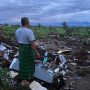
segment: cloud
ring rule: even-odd
[[[19,22],[21,17],[26,16],[29,18],[31,22],[35,22],[39,23],[46,22],[44,23],[49,22],[61,22],[65,21],[69,22],[76,21],[80,22],[89,21],[90,19],[90,4],[89,6],[90,0],[83,0],[85,1],[79,0],[43,0],[45,1],[41,0],[0,0],[0,22]]]
[[[90,21],[90,17],[89,19],[90,15],[90,10],[85,10],[87,11],[82,11],[78,12],[80,11],[77,12],[64,14],[59,14],[57,15],[44,18],[45,20],[43,21],[49,21],[54,22],[52,21],[61,22],[66,21],[67,22],[71,22],[69,21],[75,22],[79,21],[80,22],[86,21]],[[86,16],[87,16],[87,17],[86,18]]]

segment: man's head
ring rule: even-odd
[[[29,19],[27,17],[23,17],[22,16],[21,21],[22,26],[29,26]]]

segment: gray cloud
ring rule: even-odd
[[[90,4],[89,6],[90,0],[83,0],[85,1],[79,0],[43,0],[45,1],[41,0],[0,0],[0,22],[19,22],[21,17],[26,16],[31,20],[31,22],[58,22],[62,21],[60,22],[67,21],[69,22],[74,21],[90,21]]]

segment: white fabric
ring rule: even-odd
[[[21,44],[28,44],[32,41],[35,40],[35,37],[32,30],[29,29],[24,27],[20,27],[22,28],[17,29],[15,35],[16,33],[16,38],[18,43]]]

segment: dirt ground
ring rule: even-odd
[[[85,62],[86,58],[88,60],[90,60],[90,58],[86,57],[89,56],[85,53],[88,49],[90,52],[90,47],[87,43],[83,43],[85,40],[78,37],[66,37],[68,38],[60,39],[62,38],[58,39],[52,38],[54,39],[48,38],[50,39],[46,40],[41,39],[43,40],[38,40],[39,44],[43,44],[47,47],[47,51],[53,52],[51,51],[55,50],[54,51],[60,50],[59,49],[67,46],[68,47],[72,48],[73,52],[72,50],[72,53],[65,55],[65,56],[67,60],[72,62],[73,64],[74,55],[76,58],[77,59],[81,60],[75,63],[77,63],[79,67],[83,67],[85,69],[80,68],[82,69],[79,68],[78,70],[77,67],[75,65],[71,65],[70,67],[70,62],[68,66],[68,67],[73,74],[69,74],[65,76],[65,77],[69,83],[72,83],[72,87],[74,88],[73,90],[90,90],[90,67],[87,67],[86,63],[85,66],[83,62]],[[3,40],[2,41],[8,44],[9,41],[10,44],[8,45],[16,46],[18,46],[12,43],[11,42],[8,38],[7,40],[5,39]],[[58,90],[56,89],[55,89],[52,85],[51,87],[50,85],[49,90]],[[69,77],[70,81],[66,78]],[[65,89],[67,90],[71,90],[72,89]],[[64,89],[59,89],[62,90],[66,90]],[[83,54],[80,52],[84,52]],[[3,39],[2,37],[1,39]],[[88,66],[90,66],[89,64]],[[84,44],[81,44],[82,43]],[[77,52],[79,53],[76,53]]]
[[[88,76],[84,77],[80,80],[76,81],[76,83],[75,88],[76,86],[75,90],[90,90],[90,75],[86,75]]]

